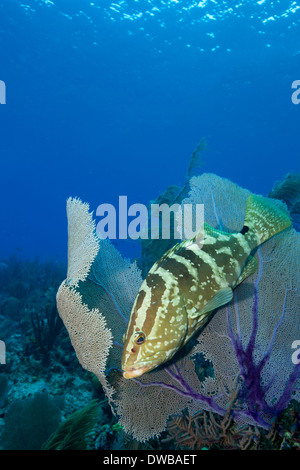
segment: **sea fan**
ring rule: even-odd
[[[231,303],[217,311],[208,326],[191,340],[170,362],[138,379],[127,380],[123,378],[121,369],[122,337],[126,329],[132,305],[142,280],[141,274],[135,263],[124,260],[110,242],[97,240],[88,207],[76,199],[68,202],[73,208],[69,212],[69,259],[74,260],[72,244],[76,247],[76,263],[68,269],[72,276],[63,283],[58,293],[58,310],[67,328],[79,360],[83,367],[95,373],[101,382],[109,398],[111,406],[125,430],[140,441],[144,441],[164,431],[169,415],[179,414],[186,408],[191,416],[203,409],[225,415],[233,391],[238,387],[237,401],[231,409],[234,420],[242,424],[247,423],[269,428],[273,419],[288,405],[292,398],[299,399],[298,365],[293,364],[291,347],[294,340],[298,338],[299,325],[298,314],[300,305],[299,294],[300,235],[292,228],[276,236],[261,246],[258,252],[259,270],[238,287]],[[212,226],[231,231],[239,231],[243,225],[247,198],[250,193],[227,180],[210,174],[190,179],[190,195],[183,203],[205,203],[205,220]],[[199,358],[208,360],[213,365],[213,374],[200,377],[198,364]]]

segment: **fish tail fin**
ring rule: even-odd
[[[249,227],[249,233],[255,233],[257,240],[257,246],[277,234],[281,232],[292,225],[292,222],[287,208],[282,202],[253,194],[248,197],[246,213],[244,226],[242,230],[242,234],[245,227]]]

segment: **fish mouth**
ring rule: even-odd
[[[139,367],[133,368],[129,368],[123,371],[123,377],[127,379],[138,377],[151,370],[155,368],[157,366],[152,364],[153,365],[146,365]]]

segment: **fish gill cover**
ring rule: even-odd
[[[299,401],[299,364],[293,363],[291,344],[298,333],[300,259],[300,237],[293,227],[275,236],[260,247],[256,255],[259,266],[258,271],[235,289],[233,301],[218,310],[206,328],[184,349],[168,363],[138,379],[124,380],[121,369],[122,337],[126,329],[132,305],[142,280],[141,273],[136,264],[124,259],[110,241],[97,239],[88,206],[77,199],[68,199],[69,250],[69,272],[73,276],[64,281],[57,294],[58,310],[67,328],[78,358],[82,366],[96,374],[104,388],[112,408],[124,430],[140,441],[145,441],[160,434],[166,427],[168,418],[185,410],[193,417],[201,410],[210,410],[221,416],[226,415],[229,405],[234,421],[239,425],[252,424],[270,430],[273,421],[288,405],[292,399]],[[227,180],[211,173],[192,178],[190,182],[190,193],[183,203],[205,203],[206,220],[211,226],[237,232],[243,225],[247,198],[250,192]],[[199,372],[199,364],[203,359],[211,363],[213,372],[203,377]],[[72,255],[73,249],[78,251],[76,257]]]

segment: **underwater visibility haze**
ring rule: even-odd
[[[1,0],[0,5],[0,215],[0,449],[187,450],[216,449],[299,449],[300,279],[300,182],[299,159],[300,101],[300,2],[289,0],[230,1],[157,0]],[[200,236],[190,239],[102,239],[97,230],[101,215],[99,205],[110,204],[116,211],[117,235],[121,229],[120,198],[126,196],[128,206],[157,204],[204,205],[205,229],[200,250]]]

